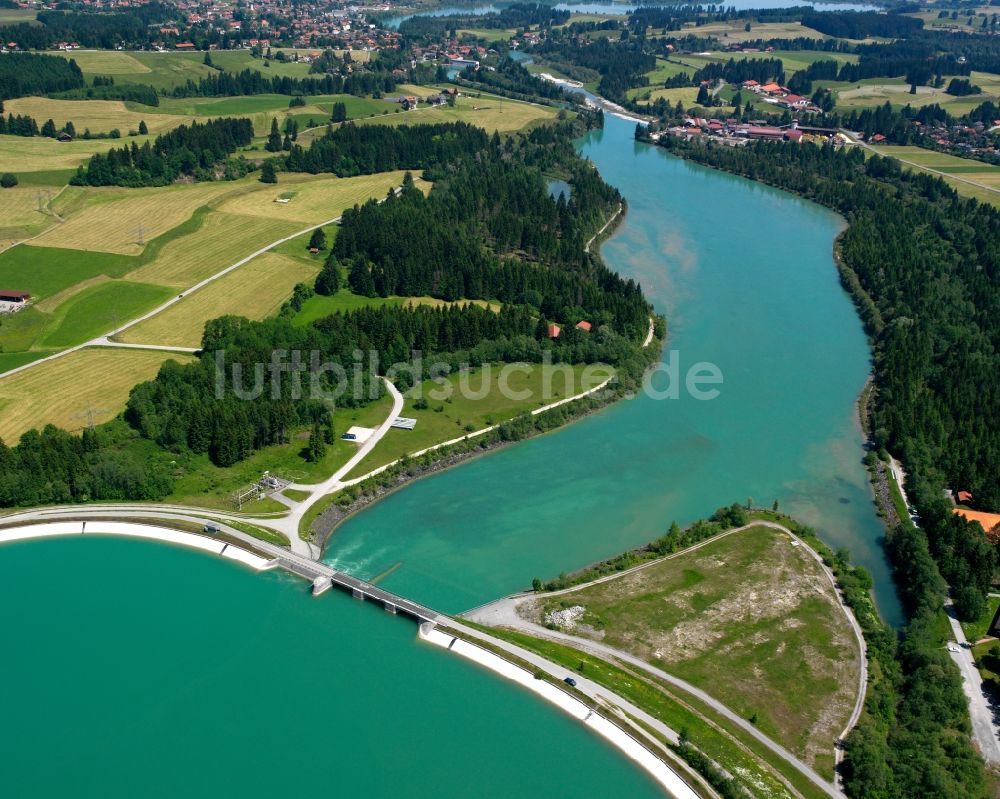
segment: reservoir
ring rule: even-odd
[[[369,578],[397,565],[383,586],[445,611],[457,612],[529,586],[533,577],[549,578],[648,541],[664,533],[674,519],[682,524],[710,515],[717,507],[752,498],[757,506],[778,506],[816,528],[828,545],[849,547],[855,561],[873,572],[880,611],[891,624],[902,618],[880,542],[882,528],[875,514],[865,471],[855,402],[870,369],[870,355],[861,324],[837,277],[831,246],[843,220],[822,207],[759,184],[682,161],[653,146],[633,141],[634,124],[606,114],[605,130],[590,133],[579,146],[630,205],[624,222],[600,250],[609,267],[638,280],[670,326],[665,360],[674,352],[682,373],[698,362],[714,363],[724,375],[718,399],[657,400],[641,394],[557,432],[510,447],[413,484],[346,521],[331,538],[325,559],[338,568]]]
[[[0,557],[0,602],[5,609],[0,749],[4,752],[3,795],[10,797],[111,797],[244,796],[488,797],[584,795],[663,797],[646,775],[578,722],[520,688],[444,650],[417,641],[415,624],[335,592],[312,600],[305,582],[279,572],[258,572],[193,551],[142,541],[89,535],[3,545]]]

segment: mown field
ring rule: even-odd
[[[966,159],[913,146],[882,146],[873,148],[882,155],[894,157],[902,161],[907,168],[933,172],[943,179],[961,195],[971,197],[1000,207],[1000,168],[971,159]]]
[[[140,83],[150,85],[157,89],[169,89],[217,72],[214,68],[203,64],[204,52],[166,52],[78,50],[71,52],[59,52],[53,54],[76,60],[89,83],[94,75],[110,75],[115,77],[116,83]],[[248,50],[214,51],[211,55],[214,66],[232,72],[253,69],[267,75],[302,78],[309,76],[309,64],[301,62],[255,59]],[[352,57],[357,61],[366,61],[370,55],[364,51],[352,51]],[[320,52],[318,49],[298,51],[304,53]],[[285,53],[292,54],[295,50],[287,49]]]
[[[107,133],[117,128],[124,139],[130,131],[137,131],[140,121],[145,121],[151,134],[160,133],[184,123],[190,122],[191,116],[160,112],[158,108],[131,104],[131,109],[121,100],[71,100],[40,97],[24,97],[5,101],[4,105],[6,112],[31,116],[41,124],[51,118],[59,129],[71,120],[79,136],[88,129],[93,133]],[[121,141],[107,144],[121,146]]]
[[[0,250],[19,240],[36,235],[50,225],[55,224],[55,218],[42,210],[47,202],[47,193],[43,187],[25,186],[19,186],[0,191]],[[54,192],[50,190],[48,196]]]
[[[86,348],[8,377],[0,378],[0,438],[9,443],[16,442],[24,431],[50,423],[71,430],[80,430],[88,424],[87,410],[92,409],[94,423],[100,423],[112,418],[124,408],[130,390],[137,383],[153,377],[163,362],[171,357],[184,363],[189,356],[150,351],[103,348]]]
[[[119,187],[67,187],[53,205],[53,210],[64,218],[65,222],[55,225],[33,241],[34,245],[139,256],[145,249],[148,243],[191,218],[196,210],[216,199],[231,194],[257,190],[257,186],[247,181],[182,184],[166,187],[132,189]]]
[[[608,367],[589,368],[584,365],[571,366],[561,365],[544,367],[539,364],[518,365],[514,370],[501,363],[452,375],[440,381],[426,381],[407,392],[402,416],[418,419],[414,430],[391,429],[366,458],[359,463],[347,477],[352,478],[361,476],[382,465],[439,443],[462,437],[469,433],[589,389],[603,382],[613,371]]]
[[[79,139],[64,143],[45,137],[28,137],[0,135],[0,163],[4,164],[5,169],[15,172],[23,184],[31,173],[39,173],[45,178],[41,181],[31,181],[37,185],[64,185],[72,176],[77,166],[83,163],[95,153],[103,153],[116,146],[121,146],[123,140],[89,140]],[[140,145],[151,138],[146,136],[126,138],[129,144],[134,142]]]
[[[148,343],[187,347],[200,347],[205,323],[211,319],[230,314],[244,316],[250,319],[262,319],[276,312],[284,301],[291,295],[293,287],[300,282],[311,282],[320,268],[310,268],[301,262],[279,254],[268,252],[203,288],[186,296],[180,301],[149,319],[125,330],[114,338],[127,343]]]
[[[458,99],[455,106],[422,106],[410,112],[394,113],[357,120],[359,125],[374,124],[402,125],[425,124],[462,121],[479,126],[491,132],[495,130],[502,132],[513,131],[555,117],[556,109],[488,95],[479,97],[463,96]]]
[[[402,181],[403,171],[351,178],[282,174],[279,185],[262,184],[252,175],[240,181],[196,184],[144,189],[67,187],[52,205],[67,221],[55,224],[34,241],[0,252],[0,273],[12,288],[33,294],[34,306],[5,320],[0,330],[0,346],[8,353],[67,346],[106,333],[189,287],[299,229],[338,216],[343,209],[371,198],[380,198]],[[258,319],[277,309],[298,281],[312,279],[322,261],[307,258],[302,264],[292,258],[278,270],[247,264],[202,298],[193,297],[172,310],[165,324],[154,318],[128,334],[127,341],[197,346],[206,319],[243,310]],[[146,336],[162,332],[171,340],[164,342]],[[277,196],[291,196],[289,204],[275,203]],[[23,209],[29,195],[25,194],[18,200]],[[302,250],[306,239],[294,243]],[[431,185],[417,181],[427,191]]]
[[[862,654],[827,577],[810,554],[780,531],[757,526],[713,540],[700,548],[606,582],[539,600],[538,621],[552,611],[580,605],[585,612],[568,631],[627,651],[703,689],[826,774],[832,769],[834,740],[846,724],[855,703]]]

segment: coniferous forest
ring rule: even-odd
[[[239,147],[248,145],[253,140],[253,128],[249,119],[223,118],[210,120],[204,123],[193,122],[189,125],[181,125],[167,133],[159,135],[153,143],[146,142],[141,147],[136,144],[110,150],[107,154],[93,154],[85,167],[81,165],[70,182],[75,185],[103,186],[112,185],[135,187],[168,185],[183,175],[201,180],[211,180],[216,178],[216,167]],[[225,178],[238,178],[250,171],[249,162],[226,163]]]
[[[836,244],[842,280],[853,296],[874,345],[876,387],[873,430],[875,444],[901,457],[908,474],[908,490],[920,513],[920,528],[906,523],[889,532],[886,544],[909,620],[900,643],[888,639],[874,652],[883,675],[870,689],[866,713],[847,741],[845,788],[851,796],[900,796],[917,784],[936,797],[984,796],[982,765],[970,745],[968,713],[958,674],[939,642],[936,626],[947,585],[953,586],[956,609],[962,618],[975,618],[983,611],[997,556],[980,527],[953,514],[943,488],[969,489],[985,507],[1000,508],[1000,349],[1000,211],[961,197],[938,177],[904,171],[897,161],[876,156],[866,161],[862,151],[803,145],[759,144],[742,148],[710,147],[665,138],[665,145],[682,156],[796,192],[839,211],[850,223]]]

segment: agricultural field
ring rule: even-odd
[[[78,50],[52,54],[76,60],[89,84],[94,75],[112,75],[118,84],[139,83],[150,85],[157,89],[169,89],[183,85],[189,80],[197,81],[204,76],[215,74],[217,70],[204,64],[204,52],[169,52]],[[302,78],[309,76],[309,64],[302,62],[254,59],[249,50],[213,51],[211,55],[214,66],[234,73],[250,68],[267,75]],[[367,61],[369,54],[363,51],[352,51],[352,57],[357,61]],[[302,50],[301,53],[313,53],[319,50]],[[284,50],[291,55],[294,50]]]
[[[426,124],[461,121],[476,125],[491,132],[495,130],[502,132],[519,130],[536,123],[553,118],[556,113],[556,109],[488,95],[476,96],[461,96],[457,101],[455,107],[443,106],[424,106],[412,111],[360,119],[357,124],[386,124],[393,125]]]
[[[0,251],[20,240],[37,234],[57,221],[52,215],[43,211],[46,201],[46,193],[38,187],[20,185],[13,188],[0,190]]]
[[[528,364],[505,368],[505,364],[492,364],[453,375],[439,381],[428,380],[408,391],[402,415],[418,420],[414,430],[391,429],[366,458],[349,473],[348,478],[359,477],[382,465],[437,444],[462,437],[468,433],[574,395],[600,384],[614,372],[607,366]]]
[[[100,282],[87,287],[57,307],[48,326],[48,332],[40,342],[42,348],[56,348],[76,345],[101,335],[150,310],[166,300],[173,294],[172,288],[123,280]]]
[[[53,119],[57,128],[62,128],[70,120],[80,135],[88,129],[93,133],[107,133],[117,128],[125,139],[129,131],[137,131],[140,121],[145,121],[151,135],[163,132],[190,121],[190,117],[171,114],[158,113],[159,109],[135,104],[128,104],[139,110],[129,109],[123,101],[113,100],[72,100],[37,97],[25,97],[4,101],[5,109],[15,114],[27,115],[36,119],[41,126],[46,119]],[[122,141],[111,141],[109,146],[121,146]]]
[[[142,254],[149,242],[188,220],[198,208],[226,195],[255,190],[261,184],[244,182],[211,182],[136,189],[117,187],[67,187],[53,205],[53,210],[67,220],[49,229],[33,241],[35,245],[114,253],[136,256]]]
[[[713,36],[724,42],[742,42],[763,39],[792,39],[800,37],[821,40],[829,39],[830,37],[813,29],[804,26],[798,22],[771,22],[763,23],[751,22],[751,31],[744,31],[746,20],[732,20],[734,21],[715,22],[699,26],[691,24],[684,27],[680,33],[671,33],[667,35],[682,35],[689,34],[705,37]]]
[[[598,638],[606,645],[623,649],[705,690],[823,772],[832,771],[834,741],[844,727],[855,705],[862,654],[831,583],[811,554],[780,531],[756,525],[744,531],[720,537],[693,551],[673,556],[608,581],[536,601],[532,618],[541,622],[545,614],[571,607],[583,607],[582,615],[564,629],[584,638]]]
[[[27,182],[29,173],[42,173],[45,181],[31,181],[34,186],[41,182],[47,185],[64,185],[72,176],[76,167],[88,160],[95,153],[104,153],[115,146],[121,146],[123,140],[90,140],[76,139],[71,142],[61,142],[45,137],[27,137],[0,135],[0,162],[8,169],[12,169],[22,183]],[[151,137],[127,137],[126,142],[142,144]]]
[[[76,432],[88,424],[87,411],[92,410],[94,423],[108,421],[123,410],[131,389],[135,384],[154,377],[163,362],[171,358],[185,363],[190,356],[153,351],[104,348],[86,348],[11,376],[0,378],[0,436],[6,442],[16,442],[23,432],[51,423]]]
[[[34,9],[11,8],[0,8],[0,25],[10,25],[36,21],[37,13]]]
[[[335,442],[327,446],[326,456],[318,462],[310,463],[305,459],[305,451],[308,440],[308,430],[295,431],[289,444],[269,446],[255,452],[246,459],[230,467],[218,467],[212,464],[206,455],[178,455],[177,466],[178,473],[173,493],[165,501],[194,505],[221,508],[232,508],[230,501],[232,492],[259,479],[265,470],[289,479],[301,482],[320,482],[346,463],[356,453],[358,445],[341,439],[340,435],[352,426],[376,427],[382,423],[391,411],[392,405],[391,397],[386,393],[379,399],[360,409],[338,407],[334,412]],[[267,508],[254,506],[248,510],[266,510]]]
[[[114,338],[127,343],[150,343],[186,347],[199,347],[205,323],[211,319],[230,314],[244,316],[250,319],[262,319],[275,313],[292,292],[293,287],[298,283],[311,281],[319,270],[283,255],[269,252],[257,257],[247,264],[200,289],[149,319],[124,331]]]
[[[35,305],[5,320],[0,332],[0,345],[7,354],[66,346],[103,334],[265,246],[308,225],[336,217],[345,208],[373,197],[380,198],[402,181],[403,172],[342,179],[327,175],[283,175],[279,186],[260,183],[251,176],[240,181],[182,185],[144,189],[68,187],[52,204],[67,221],[53,226],[36,240],[0,251],[0,273],[11,287],[32,293]],[[271,274],[246,301],[247,314],[262,317],[275,310],[298,281],[311,278],[322,266],[319,260],[292,261],[281,278]],[[222,313],[199,307],[189,316],[189,328],[172,326],[170,343],[197,346],[204,321]],[[238,313],[237,292],[231,292],[216,305]],[[250,263],[236,272],[260,278]],[[273,202],[280,195],[292,196],[287,205]],[[18,203],[24,215],[28,196],[21,194]],[[157,319],[145,323],[158,330]],[[158,343],[155,339],[138,339],[144,343]],[[431,184],[417,181],[425,190]]]
[[[890,146],[872,147],[881,155],[897,158],[909,168],[934,173],[941,177],[961,195],[971,197],[1000,207],[1000,168],[971,159],[966,159],[913,146]]]
[[[278,185],[259,184],[262,189],[228,199],[221,203],[219,210],[226,213],[307,224],[313,224],[337,217],[344,210],[372,198],[381,199],[392,189],[401,185],[405,170],[344,178],[339,178],[329,175],[314,176],[289,173],[280,173]],[[278,197],[290,200],[286,203],[276,203]],[[429,183],[417,180],[418,185],[429,187]]]

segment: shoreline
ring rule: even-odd
[[[124,537],[151,540],[206,552],[243,564],[256,571],[264,571],[273,567],[273,562],[235,544],[206,535],[201,535],[143,523],[120,522],[91,520],[92,521],[43,522],[4,529],[0,529],[0,544],[54,537],[80,536],[107,537]],[[88,523],[92,529],[87,530]]]
[[[673,799],[699,799],[699,794],[660,758],[629,733],[573,695],[552,683],[536,677],[526,669],[464,638],[448,634],[436,628],[425,629],[425,624],[418,628],[418,639],[456,654],[531,692],[583,724],[641,768]]]
[[[531,411],[528,416],[535,417],[564,406],[576,407],[576,403],[586,400],[601,403],[594,407],[583,409],[552,429],[535,431],[517,440],[497,440],[475,443],[476,439],[494,432],[512,420],[508,420],[467,434],[462,437],[435,445],[377,468],[366,474],[345,482],[340,490],[360,486],[394,468],[405,466],[405,471],[397,474],[390,485],[376,486],[374,494],[363,493],[344,506],[339,505],[335,498],[311,523],[309,528],[310,542],[319,546],[321,560],[328,543],[336,531],[346,520],[370,507],[413,482],[460,465],[466,461],[496,452],[509,446],[566,429],[574,423],[613,406],[626,397],[627,392],[616,393],[614,389],[607,389],[615,396],[595,398],[616,377],[617,373],[600,384],[579,394],[562,399]],[[415,461],[450,447],[463,446],[468,447],[459,451],[447,452],[423,465]],[[649,330],[641,348],[647,350],[655,341],[655,317],[650,317]],[[666,341],[665,336],[656,351],[661,355]],[[315,526],[325,519],[322,527],[330,526],[325,533]],[[620,214],[616,217],[620,221],[625,215]]]

